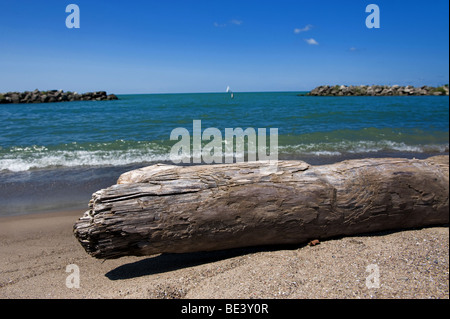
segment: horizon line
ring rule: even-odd
[[[228,94],[232,93],[236,94],[249,93],[294,93],[305,92],[309,92],[312,90],[297,90],[293,91],[289,90],[285,91],[283,90],[279,90],[281,91],[234,91],[230,92],[222,91],[214,91],[192,92],[162,92],[140,93],[114,93],[112,94],[121,95],[149,95],[168,94]]]

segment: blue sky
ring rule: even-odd
[[[12,91],[60,89],[84,92],[95,90],[105,90],[119,94],[132,93],[223,92],[228,85],[235,91],[294,91],[309,90],[321,84],[336,84],[357,85],[362,84],[439,85],[449,83],[449,5],[447,0],[421,1],[385,0],[322,1],[282,0],[272,1],[258,0],[220,1],[180,0],[116,1],[54,0],[44,1],[0,0],[2,14],[0,20],[0,92]],[[65,24],[66,16],[65,8],[72,2],[80,7],[80,29],[68,29]],[[367,5],[373,3],[380,7],[380,29],[368,29],[365,24]]]

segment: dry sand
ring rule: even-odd
[[[72,234],[72,224],[83,214],[79,211],[63,213],[0,218],[0,298],[215,298],[437,298],[449,298],[449,227],[436,227],[343,238],[325,241],[316,246],[278,247],[253,248],[204,253],[159,255],[146,257],[128,257],[115,260],[97,260],[87,255]],[[80,288],[67,288],[65,279],[74,273],[66,272],[66,267],[71,264],[77,265],[80,272]],[[366,283],[375,284],[376,267],[379,271],[379,288],[368,288]]]

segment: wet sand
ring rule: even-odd
[[[92,258],[83,249],[72,234],[72,225],[82,215],[83,211],[74,211],[0,218],[0,298],[201,298],[210,299],[235,298],[449,298],[449,226],[444,226],[340,238],[324,241],[317,245],[262,247],[203,253],[181,254],[169,254],[141,257],[129,257],[103,261]],[[66,267],[73,264],[79,267],[80,288],[68,288],[66,284],[67,277],[75,275],[72,271],[66,272]]]

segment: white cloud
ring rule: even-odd
[[[305,39],[306,42],[310,45],[319,45],[319,44],[315,39],[311,38],[309,39]]]
[[[218,22],[214,22],[214,26],[217,27],[224,27],[227,25],[225,24],[219,24]]]
[[[352,48],[348,48],[350,49],[348,50],[353,52],[359,50],[355,47],[351,47]]]
[[[299,33],[309,31],[313,26],[309,24],[307,25],[306,26],[302,28],[298,28],[294,29],[294,33],[298,34]]]
[[[230,25],[234,25],[239,26],[243,24],[243,21],[235,19],[233,19],[226,23],[222,23],[214,22],[213,26],[214,25],[216,27],[226,27]]]

